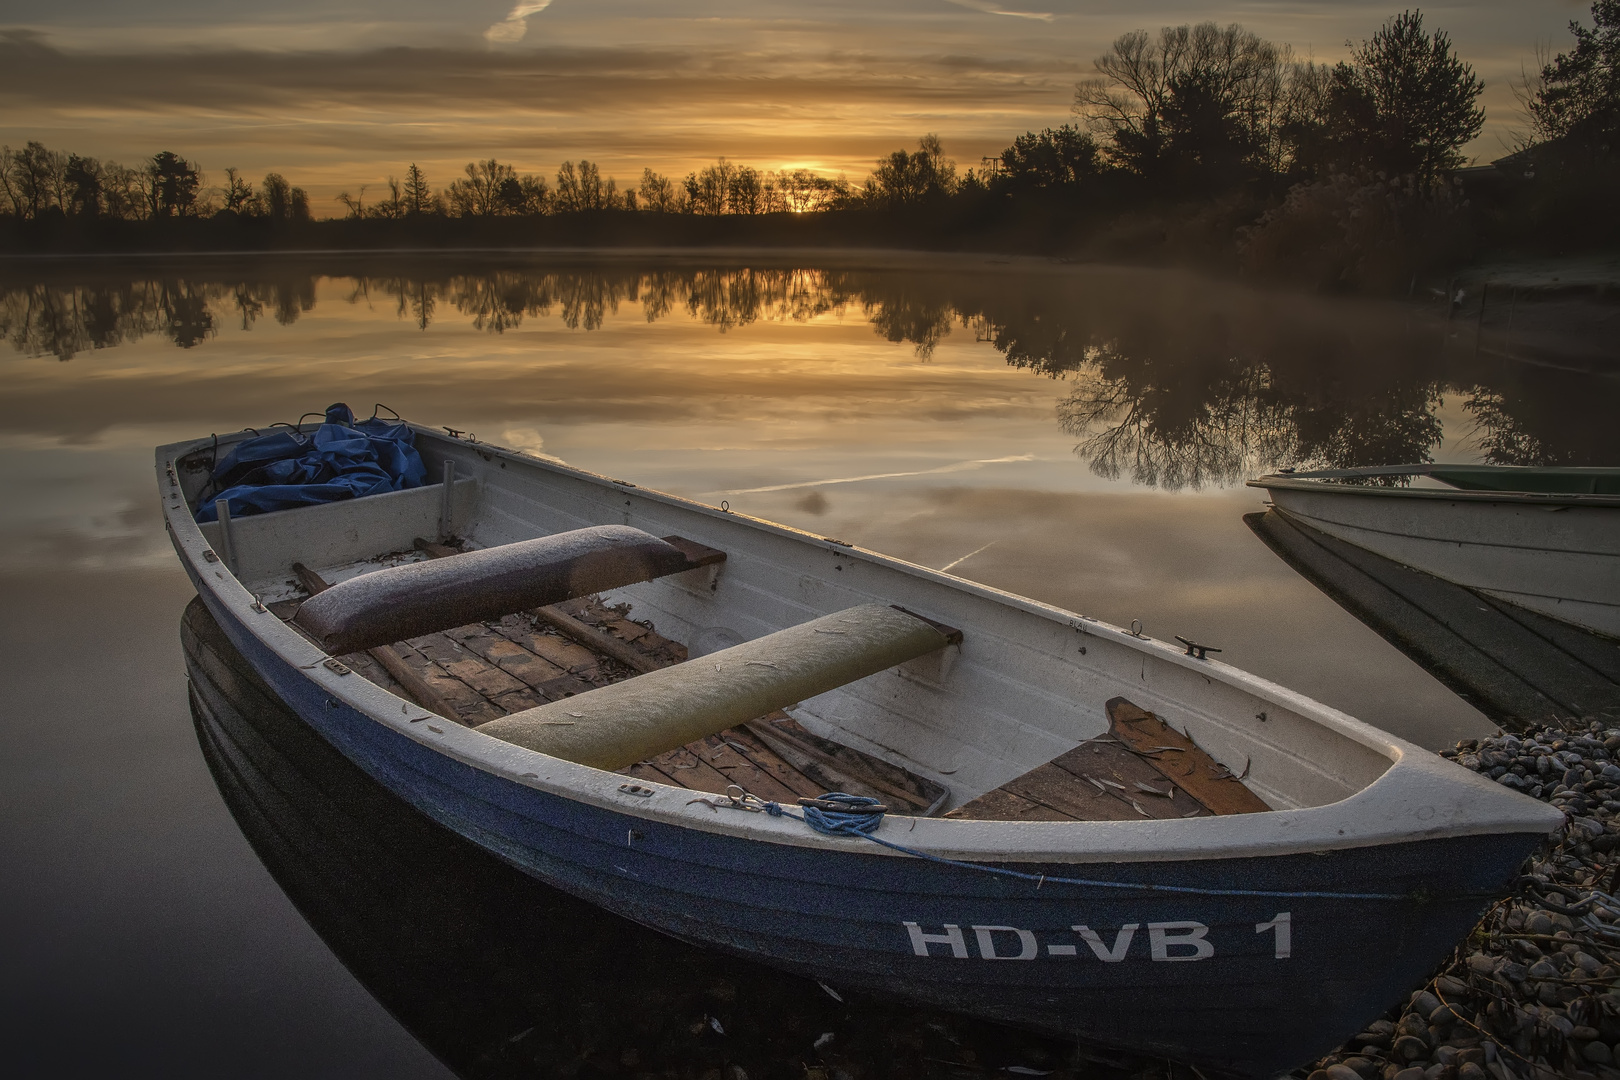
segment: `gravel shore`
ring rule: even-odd
[[[1397,1012],[1373,1023],[1339,1051],[1295,1073],[1310,1080],[1584,1080],[1620,1080],[1620,903],[1612,897],[1620,871],[1620,837],[1615,830],[1620,808],[1620,728],[1592,722],[1585,727],[1545,727],[1461,743],[1442,755],[1566,812],[1566,824],[1526,865],[1515,896],[1494,906],[1441,971]]]

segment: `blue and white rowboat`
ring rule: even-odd
[[[856,547],[485,444],[415,428],[416,446],[439,485],[199,525],[194,518],[215,454],[253,433],[159,447],[156,475],[172,540],[204,603],[238,650],[292,710],[379,783],[436,821],[535,877],[658,930],[824,981],[1238,1074],[1273,1075],[1333,1048],[1423,980],[1562,819],[1560,813],[1353,718],[1230,666],[1095,620]],[[892,609],[949,633],[926,653],[783,703],[802,727],[942,786],[946,811],[987,794],[1109,730],[1104,703],[1121,696],[1159,715],[1233,770],[1270,811],[1227,816],[1098,821],[982,820],[888,814],[871,837],[821,834],[794,817],[759,812],[532,748],[620,722],[690,723],[670,712],[695,695],[718,707],[796,672],[793,648],[846,648],[821,669],[853,665],[838,619]],[[423,536],[457,536],[494,556],[468,573],[492,574],[513,545],[596,526],[675,536],[725,553],[725,560],[604,590],[671,639],[744,644],[493,722],[505,737],[446,720],[356,674],[275,613],[278,602],[299,596],[291,566],[306,564],[358,603],[360,620],[411,606],[384,569]],[[341,652],[368,644],[328,622],[313,635]]]

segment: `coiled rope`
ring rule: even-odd
[[[797,813],[775,802],[763,800],[733,785],[740,794],[720,796],[726,801],[697,800],[712,806],[725,806],[801,821],[823,835],[863,838],[903,854],[944,865],[1033,882],[1039,887],[1049,883],[1099,888],[1213,896],[1297,899],[1423,901],[1428,898],[1416,893],[1356,893],[1352,892],[1233,889],[1111,881],[1039,874],[947,858],[892,842],[876,835],[887,809],[878,799],[839,792],[826,793],[814,800],[805,800]]]

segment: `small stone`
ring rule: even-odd
[[[1324,1070],[1320,1070],[1323,1074],[1323,1080],[1362,1080],[1361,1075],[1347,1065],[1341,1064],[1334,1064],[1329,1066]]]
[[[1587,1061],[1594,1064],[1611,1064],[1614,1059],[1612,1050],[1608,1045],[1600,1041],[1595,1040],[1585,1044],[1581,1049],[1581,1056]]]
[[[1425,1017],[1431,1015],[1440,1005],[1439,1000],[1430,992],[1425,990],[1415,993],[1411,999],[1409,1007],[1413,1012]]]
[[[1427,1056],[1429,1052],[1429,1047],[1425,1040],[1411,1035],[1402,1035],[1393,1043],[1392,1052],[1397,1059],[1408,1061],[1416,1061]]]
[[[1397,1071],[1394,1075],[1393,1080],[1422,1080],[1423,1076],[1423,1070],[1416,1067],[1408,1067]]]
[[[1447,975],[1436,979],[1436,985],[1441,994],[1448,1000],[1454,1001],[1468,995],[1469,988],[1467,983],[1453,976]]]
[[[1455,1064],[1458,1056],[1458,1051],[1455,1047],[1448,1045],[1440,1045],[1434,1052],[1433,1057],[1436,1062],[1443,1064]]]
[[[1368,1057],[1357,1055],[1345,1058],[1343,1064],[1365,1080],[1371,1080],[1378,1075],[1381,1063]]]
[[[1589,1026],[1574,1026],[1570,1033],[1570,1038],[1583,1042],[1590,1041],[1600,1037],[1600,1032],[1596,1029]]]
[[[1457,1057],[1457,1063],[1460,1067],[1466,1064],[1471,1063],[1481,1066],[1485,1065],[1486,1059],[1485,1050],[1481,1047],[1470,1047],[1459,1051]]]
[[[1316,1069],[1309,1074],[1307,1080],[1331,1080],[1331,1076],[1326,1069]]]
[[[1429,1024],[1434,1027],[1443,1027],[1464,1020],[1468,1014],[1460,1006],[1453,1004],[1445,1004],[1436,1009],[1428,1018]]]
[[[1425,1016],[1413,1012],[1403,1015],[1396,1028],[1398,1034],[1416,1037],[1427,1041],[1428,1026]]]
[[[1458,1068],[1458,1080],[1492,1080],[1491,1076],[1487,1073],[1482,1064],[1473,1061],[1469,1061],[1461,1064]]]
[[[1558,978],[1559,972],[1558,967],[1548,960],[1542,959],[1530,966],[1527,973],[1529,977],[1539,979]]]
[[[1490,975],[1496,972],[1499,960],[1483,953],[1474,953],[1467,960],[1468,967],[1477,974]]]
[[[1549,914],[1543,911],[1537,911],[1530,916],[1526,924],[1526,928],[1530,933],[1538,935],[1551,935],[1554,930],[1554,925]]]

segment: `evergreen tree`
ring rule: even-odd
[[[412,163],[409,167],[405,179],[402,199],[407,214],[417,215],[430,212],[433,207],[433,196],[425,176],[416,164]]]
[[[1333,71],[1327,109],[1332,141],[1339,146],[1344,162],[1398,174],[1413,174],[1423,186],[1431,186],[1440,175],[1465,163],[1461,147],[1481,132],[1485,114],[1476,102],[1484,88],[1470,67],[1455,56],[1448,35],[1443,31],[1425,34],[1421,12],[1413,9],[1391,19],[1369,40],[1353,51],[1351,63],[1341,63]]]

